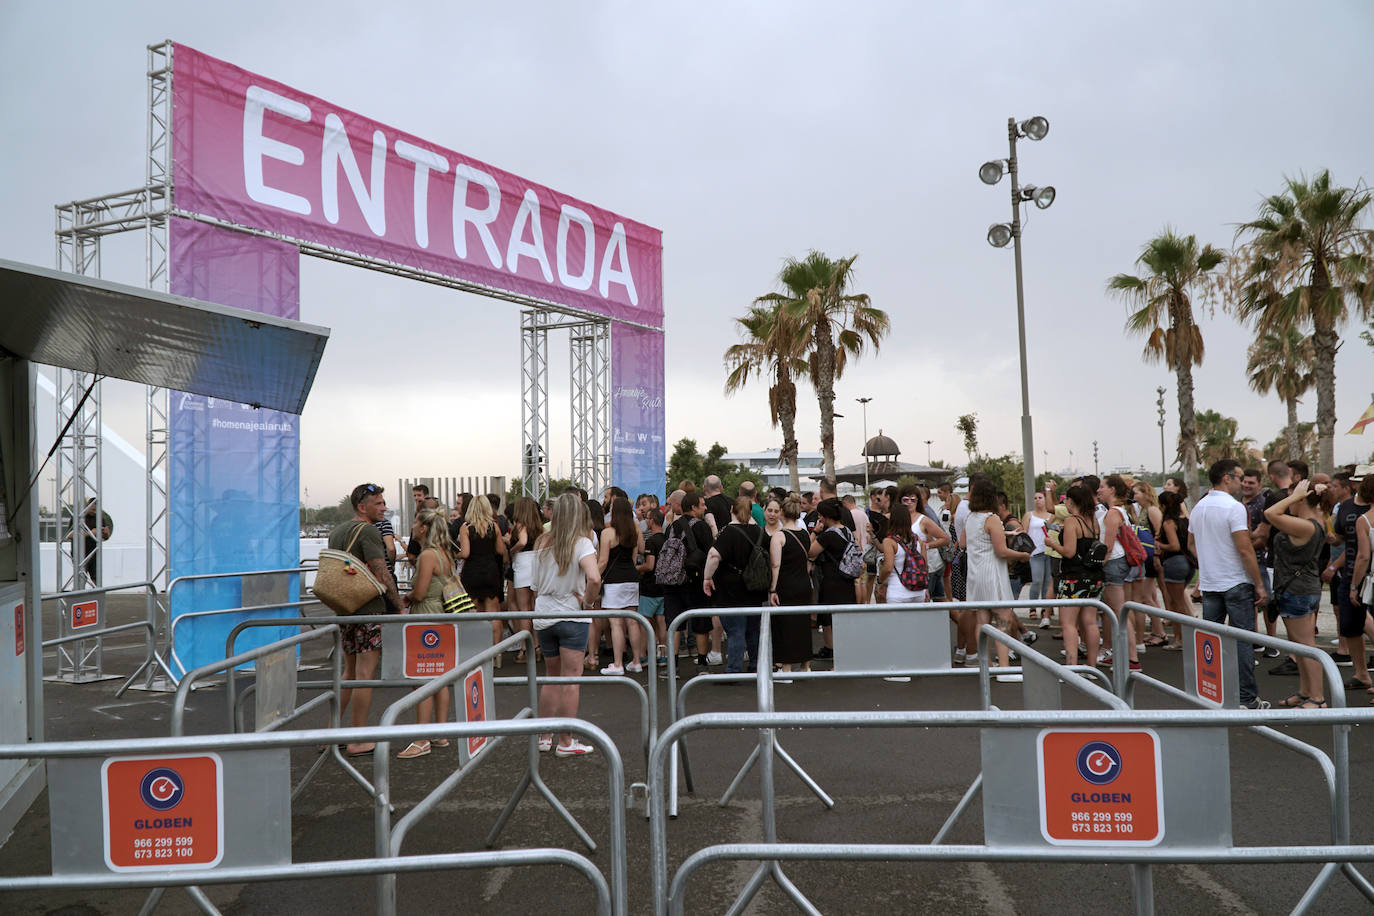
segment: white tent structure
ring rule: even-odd
[[[37,441],[38,363],[90,374],[95,378],[116,378],[300,414],[312,386],[329,333],[326,329],[256,313],[8,261],[0,262],[0,433],[0,619],[0,745],[43,740],[42,572],[37,483],[50,443]],[[0,760],[0,837],[6,837],[45,784],[41,760]]]

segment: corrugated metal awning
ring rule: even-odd
[[[0,352],[39,363],[300,414],[303,409],[330,333],[328,329],[243,310],[0,259]]]

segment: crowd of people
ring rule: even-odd
[[[1171,476],[1157,495],[1153,486],[1119,474],[1076,477],[1061,495],[1051,482],[1020,518],[991,478],[974,473],[964,499],[946,483],[933,492],[918,484],[873,488],[864,507],[823,478],[815,491],[758,490],[747,480],[728,496],[718,477],[682,482],[665,500],[608,487],[597,500],[575,487],[542,504],[524,496],[502,510],[499,496],[463,494],[449,511],[421,484],[412,490],[414,524],[403,550],[388,521],[383,488],[363,483],[351,493],[356,518],[333,529],[328,544],[363,559],[386,591],[358,613],[427,613],[467,609],[529,613],[512,628],[529,630],[550,676],[639,674],[649,661],[646,634],[633,620],[583,617],[590,608],[633,610],[652,622],[660,665],[679,664],[740,674],[757,670],[761,617],[728,612],[736,608],[817,606],[819,612],[771,615],[772,658],[779,671],[808,670],[813,660],[835,657],[830,605],[984,601],[989,609],[950,609],[956,628],[954,664],[977,665],[977,629],[989,623],[1029,644],[1059,619],[1066,663],[1110,666],[1121,651],[1135,671],[1148,648],[1182,649],[1182,626],[1136,610],[1125,617],[1126,646],[1113,645],[1112,630],[1093,606],[1016,610],[1020,599],[1099,598],[1119,617],[1127,600],[1188,615],[1199,602],[1204,618],[1274,635],[1280,619],[1290,640],[1313,647],[1323,583],[1330,583],[1341,643],[1335,661],[1354,668],[1346,688],[1373,692],[1364,646],[1374,627],[1359,594],[1370,563],[1374,474],[1356,482],[1350,470],[1311,476],[1304,462],[1270,462],[1266,474],[1227,458],[1208,469],[1211,489],[1189,510],[1187,482]],[[382,646],[379,624],[345,625],[345,678],[374,679]],[[1298,676],[1298,687],[1281,705],[1309,709],[1327,705],[1319,664],[1314,659],[1288,657],[1270,673]],[[1240,701],[1251,709],[1270,705],[1257,696],[1253,645],[1237,640]],[[575,716],[580,695],[576,685],[544,685],[540,710],[548,716]],[[565,757],[589,754],[593,749],[566,734],[539,736],[539,747]],[[359,688],[344,694],[354,725],[366,724],[371,691]],[[419,706],[420,723],[448,718],[446,691]],[[721,613],[695,615],[666,643],[666,628],[683,613],[704,607]],[[421,757],[447,742],[416,741],[400,757]],[[1006,644],[998,641],[996,666],[1004,669],[1016,662]],[[409,591],[399,592],[396,563],[409,564]],[[501,642],[507,622],[494,621],[492,643]],[[350,755],[368,754],[371,744],[348,745]],[[998,681],[1020,680],[1018,673],[999,672]]]

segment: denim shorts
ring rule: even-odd
[[[585,653],[588,640],[589,627],[588,623],[565,620],[561,620],[548,627],[536,630],[539,646],[545,658],[557,658],[561,648]]]
[[[1106,561],[1103,566],[1104,584],[1109,586],[1114,585],[1122,585],[1126,580],[1132,568],[1124,557],[1118,557]]]
[[[651,597],[641,594],[639,598],[638,609],[638,613],[643,616],[650,618],[656,616],[664,615],[664,597]]]
[[[1192,578],[1192,567],[1186,555],[1179,554],[1166,558],[1163,562],[1163,572],[1165,582],[1171,584],[1185,584]]]
[[[1321,593],[1307,595],[1282,592],[1275,596],[1278,603],[1279,616],[1286,618],[1299,618],[1307,616],[1315,612],[1320,605]]]
[[[1130,570],[1125,580],[1127,582],[1135,582],[1140,581],[1145,578],[1143,565],[1131,566]]]

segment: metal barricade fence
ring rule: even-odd
[[[827,613],[834,615],[904,615],[919,614],[943,617],[950,611],[994,610],[1007,607],[1005,602],[927,602],[908,604],[809,605],[732,608],[700,608],[680,613],[668,626],[664,642],[671,648],[674,634],[689,620],[722,615],[764,616]],[[789,680],[862,679],[920,676],[973,676],[973,668],[955,668],[949,665],[949,650],[945,648],[943,666],[894,667],[875,670],[792,671],[783,675]],[[685,697],[698,684],[753,680],[753,674],[703,674],[690,679],[679,692],[675,664],[669,664],[668,675],[670,724],[685,715]],[[1107,604],[1095,599],[1051,599],[1016,602],[1016,607],[1031,609],[1073,607],[1091,608],[1106,616],[1112,630],[1115,644],[1123,645],[1126,638],[1124,624]],[[687,791],[695,791],[687,750],[684,743],[670,756],[669,814],[675,817],[678,809],[677,770],[680,761]],[[775,752],[827,807],[833,805],[832,800],[779,743],[774,742]],[[1113,656],[1112,683],[1119,690],[1126,682],[1128,663],[1125,654],[1118,652]],[[759,751],[754,749],[720,802],[725,804],[748,772],[757,762]],[[760,624],[760,656],[767,642],[770,662],[765,666],[761,656],[756,665],[762,677],[766,666],[771,679],[771,628]],[[931,636],[938,630],[944,644],[948,645],[947,631],[943,627],[931,626]],[[1078,666],[1092,676],[1101,676],[1093,666]]]
[[[177,629],[191,623],[228,614],[302,608],[320,603],[314,599],[289,600],[290,586],[288,582],[287,593],[279,600],[274,599],[267,603],[247,603],[240,607],[221,608],[185,612],[172,619],[166,630],[165,644],[161,648],[169,661],[184,675],[188,669],[177,654],[176,645]],[[247,580],[270,576],[297,577],[296,583],[301,593],[305,592],[305,578],[311,571],[307,566],[301,565],[290,568],[199,574],[179,576],[168,582],[165,598],[169,610],[176,587],[180,585],[203,583],[229,579]],[[172,682],[174,686],[179,676],[174,676]],[[291,618],[281,618],[287,622]]]
[[[828,847],[800,844],[777,844],[773,810],[773,757],[778,748],[773,734],[775,726],[815,725],[825,727],[845,727],[862,724],[843,713],[819,713],[773,718],[756,726],[741,724],[737,714],[707,714],[676,720],[659,738],[650,768],[650,795],[656,907],[663,903],[660,893],[666,884],[666,818],[672,815],[669,805],[675,780],[671,773],[673,746],[685,722],[703,723],[712,728],[717,716],[736,719],[734,727],[759,727],[760,743],[751,758],[762,762],[764,843],[714,847],[699,851],[684,862],[673,882],[670,901],[672,912],[680,914],[687,881],[692,871],[709,861],[733,857],[761,861],[730,910],[740,912],[769,877],[803,909],[815,913],[815,909],[780,870],[779,858],[931,859],[948,858],[1031,861],[1069,860],[1078,858],[1076,850],[1018,848],[1008,849],[1007,836],[1000,837],[1000,847],[968,847],[950,856],[938,850],[945,835],[982,785],[981,772],[929,846]],[[1075,724],[1105,727],[1116,724],[1116,717],[1132,713],[1124,699],[1080,679],[1068,668],[988,625],[979,632],[979,661],[980,691],[985,709],[990,707],[990,675],[987,650],[989,641],[1005,643],[1022,654],[1026,697],[1047,704],[1049,684],[1056,692],[1053,702],[1056,706],[1058,685],[1063,683],[1109,706],[1110,712],[1096,719],[1078,720]],[[1093,857],[1093,862],[1109,858],[1132,863],[1132,893],[1137,913],[1153,912],[1153,893],[1149,866],[1151,861],[1266,861],[1283,859],[1286,851],[1311,847],[1272,847],[1265,851],[1233,847],[1227,828],[1224,847],[1186,849],[1180,856],[1177,849],[1155,850],[1151,857],[1114,854]],[[1333,844],[1323,850],[1332,854],[1315,860],[1326,863],[1299,902],[1294,912],[1305,912],[1320,895],[1337,871],[1343,871],[1361,893],[1374,902],[1374,889],[1354,867],[1352,862],[1370,857],[1357,848],[1351,853],[1347,817],[1345,834],[1338,833],[1333,809]],[[761,717],[772,715],[772,682],[770,642],[761,634],[757,679]],[[1209,724],[1215,733],[1217,723],[1207,718],[1191,718],[1174,710],[1140,723],[1199,728]],[[1033,709],[1028,712],[1011,714],[1009,721],[996,723],[996,727],[1042,724],[1038,716],[1050,710]],[[986,728],[991,722],[959,723],[959,713],[936,714],[951,724],[976,724]],[[1118,682],[1117,694],[1128,695],[1130,679]],[[998,754],[989,752],[985,733],[984,743],[985,767],[989,756],[996,761]],[[1020,780],[1011,779],[1017,793],[1024,790]],[[1374,720],[1374,710],[1363,714],[1363,720]],[[878,719],[874,723],[889,726],[899,723]],[[773,850],[787,850],[786,856],[771,856]],[[1207,625],[1219,631],[1229,630],[1218,623]],[[1234,635],[1249,639],[1248,631],[1235,631]],[[1348,730],[1348,724],[1335,723],[1332,728]],[[1213,800],[1209,810],[1214,814],[1220,806]],[[1252,728],[1273,731],[1265,726],[1248,723]],[[770,611],[764,608],[763,615],[766,625]],[[1181,832],[1186,842],[1190,835],[1186,828]],[[1131,671],[1130,678],[1141,679],[1140,674]],[[834,716],[846,717],[846,722],[835,721]],[[910,724],[934,725],[924,720]],[[1283,642],[1270,639],[1265,645]],[[1229,806],[1229,787],[1225,793]]]
[[[78,684],[114,678],[120,675],[106,675],[103,666],[104,637],[138,629],[145,630],[146,649],[144,661],[127,677],[115,693],[116,698],[122,696],[136,678],[152,665],[167,670],[167,666],[156,650],[157,637],[154,611],[156,604],[154,588],[152,582],[144,581],[65,592],[53,593],[40,596],[41,601],[56,601],[56,637],[42,641],[43,648],[56,648],[57,668],[55,674],[44,679],[58,682]],[[144,589],[147,607],[144,620],[113,626],[108,625],[107,595],[111,592],[132,590]],[[90,642],[94,642],[94,648],[87,647]]]
[[[517,686],[525,684],[532,678],[539,685],[611,686],[628,690],[635,694],[640,706],[641,744],[646,763],[658,726],[656,656],[652,623],[634,610],[593,610],[578,611],[578,616],[599,619],[623,618],[636,622],[645,630],[649,653],[646,686],[627,675],[604,675],[595,677],[538,675],[535,667],[528,668],[526,677],[493,677],[496,686]],[[369,623],[392,627],[414,624],[454,624],[500,620],[514,623],[521,620],[564,619],[567,615],[559,612],[491,612],[487,613],[465,612],[460,614],[421,615],[417,614],[355,616],[305,616],[285,622],[294,626]],[[369,680],[354,680],[345,682],[349,687],[372,688],[414,687],[423,681],[412,678],[378,678]],[[241,620],[228,635],[226,652],[232,651],[234,640],[242,630],[255,627],[284,625],[280,618]],[[299,689],[327,689],[330,683],[319,681],[299,681]],[[527,653],[527,661],[533,665],[533,653]],[[242,696],[230,702],[241,702]]]
[[[72,837],[84,837],[84,843],[54,848],[54,873],[49,875],[0,876],[0,892],[42,892],[65,889],[186,887],[459,869],[562,864],[585,876],[595,895],[598,914],[625,914],[624,883],[613,891],[596,865],[583,855],[554,847],[290,863],[289,831],[282,832],[287,844],[284,862],[262,832],[273,819],[259,809],[277,800],[254,778],[254,755],[302,746],[340,742],[401,742],[438,737],[460,741],[472,737],[531,736],[550,731],[574,733],[588,740],[604,756],[608,771],[610,829],[620,848],[624,849],[623,766],[614,744],[602,730],[578,718],[525,719],[481,722],[263,732],[246,734],[32,743],[0,746],[0,759],[42,759],[49,762],[49,799],[67,797]],[[216,861],[169,867],[155,860],[111,869],[99,838],[107,832],[100,820],[108,765],[199,755],[213,758],[225,788],[210,818],[224,827],[224,847]],[[190,892],[204,912],[218,912],[202,893]]]
[[[1342,675],[1331,656],[1319,648],[1136,602],[1125,602],[1122,613],[1139,611],[1180,624],[1184,634],[1184,690],[1139,671],[1131,671],[1122,695],[1135,708],[1135,687],[1139,683],[1180,701],[1203,708],[1236,708],[1240,658],[1233,646],[1238,640],[1317,661],[1331,707],[1343,709],[1346,705]],[[1351,828],[1349,806],[1350,773],[1349,760],[1349,724],[1332,725],[1332,753],[1329,757],[1322,749],[1265,725],[1250,726],[1249,732],[1316,761],[1326,785],[1330,806],[1332,844],[1349,844]],[[1348,863],[1339,867],[1346,877],[1369,898],[1374,899],[1374,887]],[[1332,877],[1334,865],[1328,865],[1309,886],[1309,893],[1318,893]]]
[[[1124,864],[1293,862],[1297,861],[1349,863],[1374,860],[1374,844],[1348,844],[1245,847],[1088,847],[895,845],[778,843],[724,844],[698,850],[681,863],[669,886],[666,836],[667,816],[666,772],[672,743],[700,729],[913,728],[967,727],[985,729],[1071,729],[1136,728],[1159,725],[1174,728],[1208,728],[1270,724],[1354,724],[1374,722],[1372,712],[1334,709],[1303,712],[1286,710],[1148,711],[1095,710],[748,713],[704,713],[691,716],[667,726],[656,745],[650,768],[651,832],[655,913],[682,914],[687,883],[695,870],[710,862],[729,860],[761,861],[761,872],[775,862],[786,860],[917,861],[1116,862]],[[1316,898],[1311,889],[1293,911],[1306,912]],[[756,872],[744,892],[752,894],[768,875]],[[1151,900],[1138,900],[1137,913],[1153,913]],[[1361,892],[1374,901],[1372,893],[1361,885]]]

